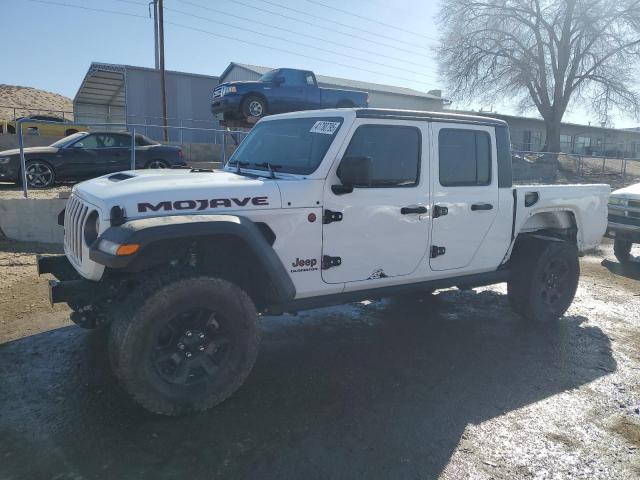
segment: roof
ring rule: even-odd
[[[356,117],[363,118],[376,118],[391,119],[414,120],[448,121],[456,123],[470,123],[486,125],[502,126],[506,126],[507,122],[503,120],[484,116],[472,115],[457,113],[451,113],[446,111],[440,112],[388,109],[364,108],[356,108]]]
[[[73,102],[103,105],[108,105],[118,107],[125,107],[124,79],[126,68],[124,65],[117,65],[92,63],[85,76],[82,83],[75,96]]]
[[[128,70],[159,72],[153,68],[116,64],[92,62],[73,100],[74,103],[83,103],[114,106],[115,107],[124,107],[126,102],[125,93],[125,77]],[[166,73],[184,76],[198,77],[211,79],[218,82],[219,77],[199,74],[167,70]]]
[[[478,116],[505,119],[507,122],[509,119],[518,120],[530,121],[544,124],[545,121],[541,118],[520,116],[500,113],[496,112],[484,112],[462,111],[458,111],[458,113],[466,114],[470,114]],[[598,130],[602,131],[636,133],[640,133],[640,129],[632,128],[618,129],[610,127],[604,127],[596,125],[589,125],[567,122],[561,122],[561,126],[568,126]]]
[[[367,82],[361,81],[321,75],[315,75],[318,82],[324,84],[342,88],[363,90],[366,91],[371,91],[431,99],[443,101],[442,97],[435,95],[408,88]],[[232,62],[229,65],[219,77],[221,82],[233,67],[239,67],[261,75],[275,68]]]

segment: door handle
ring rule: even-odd
[[[477,204],[473,204],[471,205],[471,209],[472,211],[491,210],[493,209],[493,205],[488,203],[479,203]]]
[[[424,206],[409,206],[405,207],[401,207],[401,214],[405,215],[410,214],[422,214],[427,213],[428,209]]]

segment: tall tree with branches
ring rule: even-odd
[[[493,103],[513,98],[522,111],[535,107],[546,123],[545,150],[560,152],[560,123],[568,108],[574,104],[586,107],[596,113],[601,121],[607,121],[612,109],[637,117],[640,110],[640,95],[636,89],[637,67],[640,56],[640,0],[442,0],[439,21],[443,31],[438,49],[440,70],[454,99]]]

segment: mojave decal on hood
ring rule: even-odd
[[[274,180],[266,178],[253,178],[222,171],[206,172],[193,172],[185,170],[146,170],[122,172],[105,176],[80,183],[74,189],[74,194],[99,207],[104,213],[108,213],[113,206],[123,207],[127,218],[134,218],[181,213],[207,213],[251,209],[266,209],[281,208],[281,198],[279,188]]]

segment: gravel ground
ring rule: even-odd
[[[610,244],[581,260],[582,276],[577,298],[566,317],[546,328],[525,325],[509,308],[504,285],[470,291],[447,290],[430,297],[366,302],[305,312],[297,316],[263,317],[263,343],[256,367],[243,387],[226,402],[206,414],[177,419],[157,418],[135,407],[117,388],[107,365],[103,335],[69,325],[67,307],[47,305],[46,279],[35,276],[33,253],[55,253],[55,247],[0,241],[0,479],[10,479],[269,478],[337,478],[496,479],[537,478],[636,479],[640,477],[640,264],[623,270],[613,257]]]

